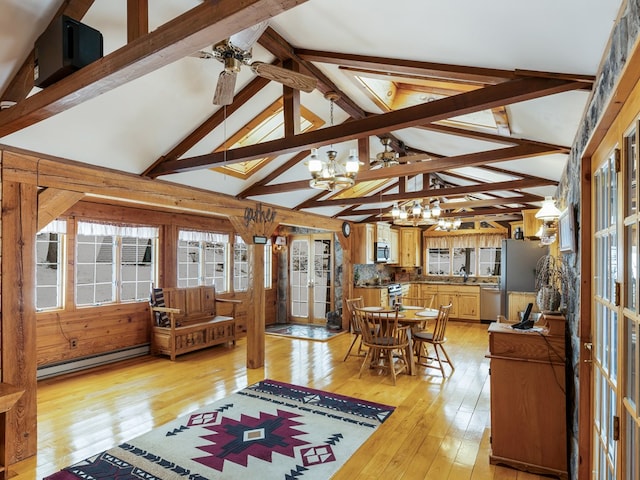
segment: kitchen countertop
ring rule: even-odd
[[[465,283],[463,282],[432,281],[423,281],[417,280],[415,281],[397,282],[393,282],[385,283],[374,285],[354,285],[355,288],[387,288],[391,284],[421,284],[444,285],[453,285],[468,286],[491,287],[498,287],[498,283],[480,282],[473,282],[469,281]]]

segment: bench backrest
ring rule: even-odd
[[[200,314],[216,314],[215,295],[215,286],[198,286],[200,287],[180,288],[163,288],[164,293],[165,303],[167,307],[180,309],[184,316],[192,316]]]

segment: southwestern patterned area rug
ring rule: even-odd
[[[178,419],[121,445],[84,460],[45,478],[45,480],[107,479],[113,480],[236,479],[328,480],[393,411],[393,407],[322,391],[265,379],[217,402]]]

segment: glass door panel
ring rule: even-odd
[[[593,310],[594,316],[592,324],[593,332],[593,457],[593,479],[617,479],[619,458],[618,443],[616,439],[616,419],[620,417],[619,410],[617,377],[619,356],[618,341],[620,333],[618,323],[619,306],[615,304],[619,261],[617,253],[618,241],[618,192],[617,187],[618,175],[616,171],[615,154],[611,154],[595,171],[593,184],[594,220],[595,227],[593,249],[596,253],[593,282],[594,301]]]
[[[330,311],[333,304],[334,287],[333,283],[333,260],[332,241],[330,235],[302,235],[292,237],[290,249],[289,267],[290,271],[290,323],[307,323],[326,324],[326,314]]]

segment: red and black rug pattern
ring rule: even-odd
[[[168,424],[111,450],[101,453],[45,478],[45,480],[73,480],[78,479],[167,480],[184,478],[190,480],[267,478],[311,480],[329,478],[374,430],[392,414],[393,407],[314,389],[270,380],[265,380],[248,387],[221,401]]]

